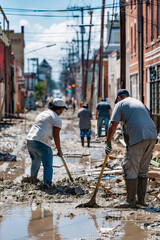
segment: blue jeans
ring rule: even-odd
[[[109,118],[107,117],[98,117],[98,136],[100,137],[101,136],[102,124],[104,120],[105,127],[105,131],[106,135],[107,135],[109,123]]]
[[[30,155],[32,161],[31,168],[31,176],[37,176],[42,161],[43,167],[43,178],[44,184],[48,184],[52,182],[53,170],[53,166],[52,168],[53,162],[53,156],[51,147],[48,146],[38,141],[32,140],[27,140],[27,145],[28,151]]]

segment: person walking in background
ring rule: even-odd
[[[72,103],[73,113],[74,113],[76,108],[76,104],[74,99]]]
[[[96,118],[98,121],[98,137],[101,137],[102,125],[104,120],[105,128],[105,134],[107,135],[108,128],[109,124],[109,122],[111,115],[111,107],[109,103],[108,103],[103,99],[102,98],[101,102],[98,103],[96,107]]]
[[[90,110],[88,108],[88,103],[85,102],[83,105],[83,106],[78,112],[79,122],[80,134],[82,146],[84,147],[84,138],[86,135],[87,139],[87,146],[90,147],[91,130],[91,124],[92,114]]]
[[[42,162],[44,170],[43,173],[43,179],[44,183],[47,187],[51,186],[52,181],[53,169],[52,164],[53,166],[53,155],[52,151],[51,146],[52,145],[51,140],[54,139],[55,144],[58,151],[57,155],[60,157],[63,156],[60,143],[60,132],[62,124],[62,122],[59,116],[64,110],[64,109],[68,109],[65,105],[63,100],[58,98],[54,98],[56,99],[50,101],[48,105],[48,110],[42,112],[36,117],[35,122],[28,134],[27,139],[27,147],[32,161],[31,168],[31,180],[36,180],[41,163]]]
[[[152,156],[152,152],[155,145],[157,141],[157,136],[156,127],[150,116],[148,111],[144,104],[138,100],[131,97],[126,89],[119,89],[117,93],[116,104],[113,111],[108,131],[105,151],[108,155],[112,148],[111,141],[118,125],[121,120],[123,123],[123,130],[124,138],[126,145],[126,150],[124,158],[122,162],[122,167],[123,167],[127,193],[127,202],[121,205],[126,208],[126,204],[131,207],[136,207],[136,193],[138,197],[138,204],[145,205],[145,196],[147,185],[147,174]]]

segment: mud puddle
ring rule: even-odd
[[[43,239],[65,240],[80,239],[103,239],[146,239],[150,239],[148,237],[150,233],[147,229],[142,228],[140,223],[127,219],[118,212],[113,214],[109,214],[100,213],[97,214],[92,211],[85,212],[85,214],[79,214],[77,215],[72,213],[68,214],[64,214],[53,211],[48,210],[44,208],[36,208],[38,207],[33,205],[31,206],[15,206],[10,205],[6,206],[3,206],[3,210],[1,210],[0,225],[0,240],[7,240],[38,239],[36,240]]]
[[[66,163],[73,163],[71,164],[81,163],[82,161],[82,159],[81,158],[73,157],[64,156],[64,159]],[[53,159],[53,166],[56,166],[54,167],[58,166],[62,166],[63,165],[62,161],[60,157],[54,156]]]

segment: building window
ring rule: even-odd
[[[134,5],[136,8],[136,0],[134,0]]]
[[[136,75],[132,75],[130,78],[130,84],[131,82],[130,88],[130,92],[132,97],[138,99],[139,99],[139,87],[138,74],[134,74]]]
[[[131,1],[131,11],[132,9],[132,0]]]
[[[152,14],[151,19],[151,39],[152,37],[151,41],[155,40],[154,39],[154,0],[152,0],[151,3],[151,16]]]
[[[120,41],[120,33],[119,32],[115,32],[114,35],[114,43],[118,43],[119,45]]]
[[[146,44],[148,44],[148,4],[146,4]]]
[[[131,56],[133,53],[133,27],[131,25]]]
[[[152,68],[150,68],[150,84],[151,96],[150,94],[151,98],[151,107],[150,105],[151,112],[152,114],[156,114],[157,113],[156,108],[156,104],[157,106],[156,101],[157,97],[156,84],[157,84],[156,79],[156,71],[154,67]]]
[[[136,22],[134,25],[134,51],[136,54]]]
[[[157,37],[159,37],[160,35],[160,1],[158,0],[157,1]]]

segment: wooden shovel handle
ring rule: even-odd
[[[62,155],[61,158],[61,159],[63,163],[68,175],[70,180],[72,181],[70,182],[73,182],[73,178],[72,178],[68,168],[64,159]]]
[[[102,168],[98,179],[94,193],[92,198],[94,198],[96,195],[99,188],[99,187],[103,173],[106,165],[107,160],[109,156],[109,154],[106,154],[104,162],[102,166]]]

